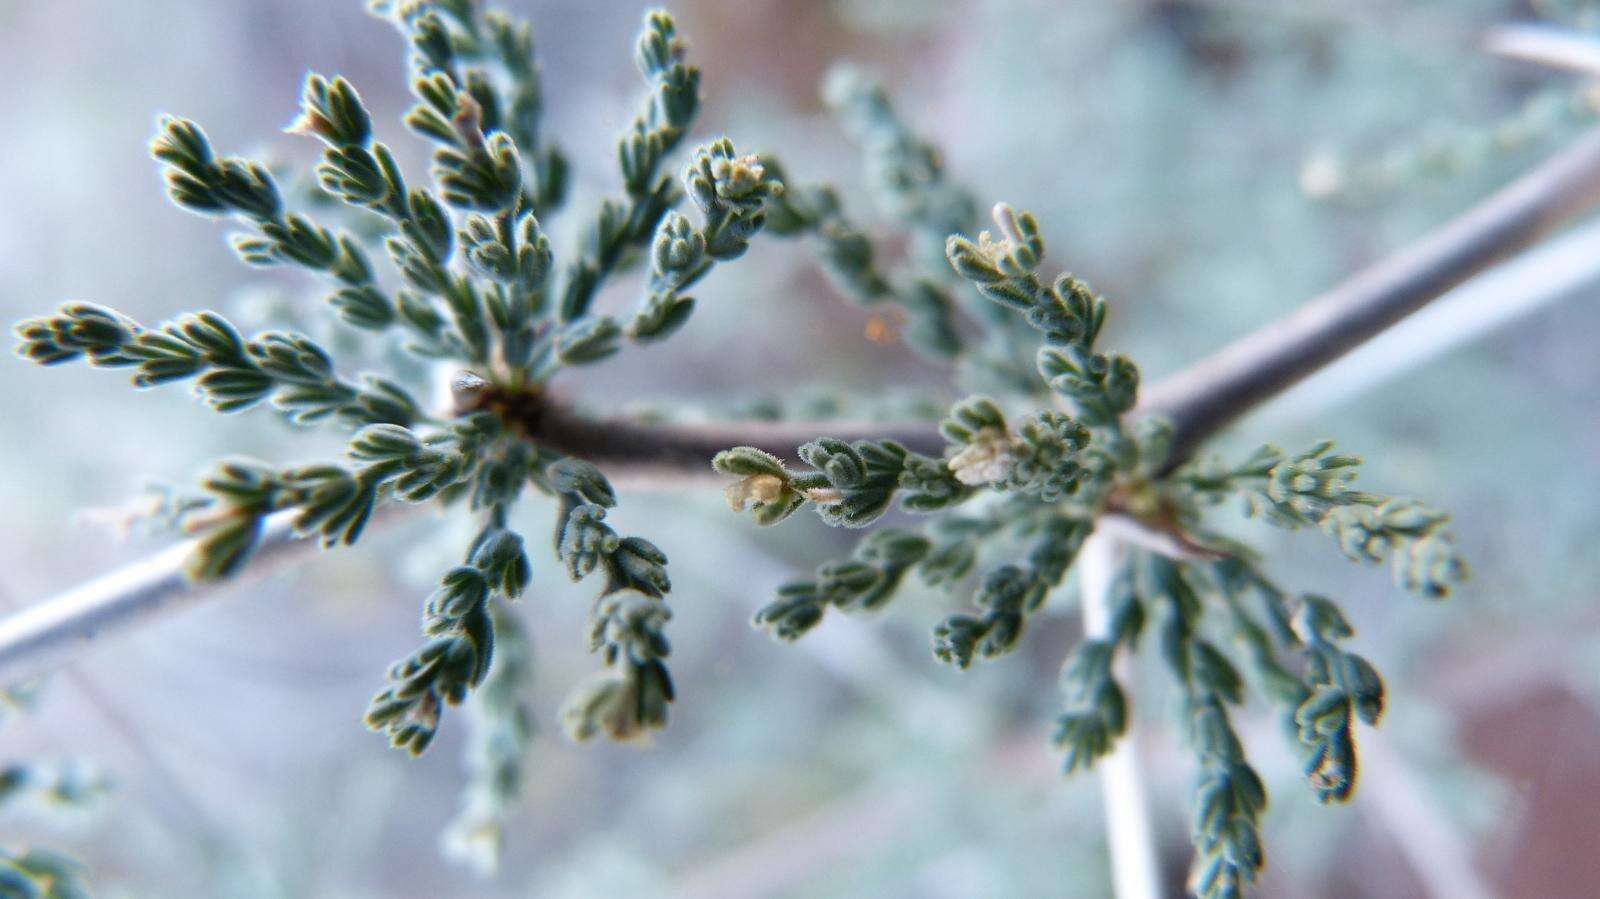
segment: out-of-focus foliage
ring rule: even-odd
[[[101,774],[80,761],[64,760],[55,762],[27,761],[10,761],[0,764],[0,817],[13,812],[16,805],[35,805],[52,809],[85,807],[93,803],[108,790],[108,784]],[[0,894],[10,899],[75,899],[88,896],[85,865],[55,850],[36,845],[22,848],[0,844]],[[35,700],[37,684],[0,689],[0,715],[29,708]]]

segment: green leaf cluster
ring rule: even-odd
[[[968,295],[1000,313],[972,316],[981,338],[954,350],[958,382],[1006,388],[955,402],[939,428],[946,447],[938,458],[909,451],[892,440],[816,440],[798,449],[809,469],[792,470],[772,455],[748,446],[726,450],[713,465],[729,477],[728,503],[771,525],[810,504],[827,525],[870,527],[892,508],[933,518],[918,531],[897,526],[868,533],[850,558],[822,564],[813,577],[784,584],[754,622],[782,640],[796,640],[820,623],[830,607],[855,614],[882,609],[919,574],[926,586],[972,585],[971,610],[951,614],[933,629],[934,657],[959,669],[1010,652],[1067,578],[1080,549],[1107,514],[1129,519],[1167,553],[1136,552],[1106,597],[1109,626],[1078,644],[1062,668],[1066,705],[1053,737],[1068,773],[1092,767],[1128,730],[1131,700],[1114,667],[1150,629],[1181,700],[1179,722],[1196,759],[1191,890],[1201,897],[1239,896],[1265,864],[1259,823],[1267,794],[1235,731],[1232,716],[1245,700],[1245,669],[1285,714],[1315,797],[1327,803],[1349,798],[1356,782],[1355,720],[1376,723],[1383,707],[1383,683],[1370,663],[1342,646],[1353,633],[1334,602],[1313,595],[1291,599],[1258,572],[1252,551],[1212,531],[1205,513],[1227,499],[1281,528],[1322,528],[1355,561],[1390,563],[1397,583],[1424,598],[1443,598],[1468,573],[1446,530],[1449,516],[1419,502],[1358,491],[1350,485],[1360,461],[1321,444],[1295,457],[1268,446],[1235,467],[1208,459],[1166,473],[1173,429],[1159,419],[1135,419],[1141,373],[1131,358],[1098,348],[1110,306],[1084,281],[1071,275],[1041,276],[1044,241],[1034,216],[1001,203],[993,211],[995,230],[971,237],[955,232],[942,242],[947,266]],[[868,159],[884,177],[880,185],[908,220],[945,221],[955,207],[927,191],[942,183],[936,157],[902,131],[884,130]],[[829,193],[792,189],[779,204],[778,231],[823,227],[837,202]],[[853,103],[862,128],[888,120],[887,99],[858,85]],[[862,293],[879,290],[870,266],[862,263],[839,278]],[[1017,357],[1033,362],[1021,385]],[[853,257],[870,264],[869,249]]]
[[[75,361],[127,370],[138,389],[186,381],[205,405],[225,414],[271,406],[295,426],[328,425],[346,432],[343,457],[288,465],[243,458],[220,459],[201,480],[199,493],[162,504],[162,513],[196,539],[188,575],[203,582],[235,575],[282,524],[331,548],[354,543],[389,503],[436,504],[473,517],[477,535],[422,606],[423,643],[394,663],[366,713],[366,724],[414,756],[434,742],[447,709],[474,699],[472,785],[449,842],[463,858],[486,864],[495,858],[501,824],[517,795],[534,719],[522,700],[532,658],[512,602],[531,587],[535,566],[512,512],[527,491],[547,496],[558,509],[553,554],[574,581],[602,572],[589,630],[602,672],[578,687],[562,713],[571,735],[634,739],[665,726],[674,689],[668,670],[666,556],[648,539],[617,535],[604,519],[617,499],[599,468],[540,439],[540,417],[570,370],[599,363],[629,346],[663,341],[688,323],[696,303],[689,293],[715,266],[742,257],[784,189],[779,179],[725,138],[708,141],[676,162],[701,104],[701,76],[671,15],[649,11],[633,48],[645,95],[610,159],[585,160],[616,172],[622,196],[602,202],[579,239],[567,247],[549,239],[543,227],[564,205],[572,163],[541,127],[545,108],[533,30],[526,22],[463,0],[381,0],[370,7],[405,39],[411,103],[403,125],[432,149],[429,171],[407,176],[354,84],[339,75],[308,74],[290,133],[318,141],[313,205],[301,212],[279,176],[257,161],[220,152],[199,124],[173,115],[161,118],[151,148],[172,200],[184,209],[237,225],[229,243],[244,263],[308,271],[322,287],[328,310],[349,329],[336,344],[285,330],[246,335],[219,313],[203,310],[151,327],[106,307],[77,302],[15,326],[19,355],[44,365]],[[604,312],[595,302],[603,283],[642,267],[642,299],[631,317]],[[411,357],[392,372],[345,375],[329,346],[372,347],[366,358]],[[432,408],[417,399],[434,393],[429,374],[451,382],[452,408]]]

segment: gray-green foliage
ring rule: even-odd
[[[543,103],[530,28],[464,0],[380,0],[371,5],[406,37],[414,103],[404,123],[433,148],[429,176],[408,182],[351,83],[311,74],[292,131],[321,141],[317,188],[364,223],[341,230],[295,210],[263,164],[220,154],[194,122],[165,117],[151,147],[178,206],[239,224],[231,244],[246,264],[304,268],[326,282],[328,308],[358,336],[452,368],[455,409],[425,409],[407,379],[343,373],[329,352],[305,335],[274,330],[249,336],[209,310],[150,327],[104,307],[79,302],[17,325],[21,355],[47,365],[75,360],[129,371],[137,388],[189,380],[202,402],[225,414],[270,405],[296,426],[329,425],[349,432],[344,458],[291,466],[225,458],[172,513],[200,541],[189,573],[204,581],[238,572],[275,519],[330,546],[354,543],[385,503],[430,503],[462,510],[477,522],[475,536],[423,605],[423,644],[393,665],[365,720],[414,755],[434,741],[445,709],[476,696],[469,793],[446,845],[472,861],[492,861],[521,780],[533,717],[522,696],[532,657],[512,604],[534,581],[534,562],[509,513],[528,489],[556,503],[552,553],[573,581],[600,575],[588,640],[603,666],[575,690],[560,714],[570,736],[637,740],[664,726],[675,689],[668,668],[666,557],[647,539],[618,533],[607,520],[618,499],[602,470],[529,434],[553,378],[682,329],[696,308],[689,291],[718,263],[739,258],[759,231],[813,236],[835,285],[854,302],[903,308],[912,346],[952,365],[971,396],[947,409],[939,455],[920,454],[894,441],[817,439],[799,448],[800,468],[748,446],[719,455],[730,504],[771,525],[810,504],[829,525],[867,529],[897,508],[929,521],[868,532],[851,555],[781,589],[755,622],[785,641],[801,638],[829,613],[880,610],[909,584],[972,585],[972,605],[934,627],[935,657],[960,669],[1010,653],[1064,582],[1100,517],[1112,512],[1181,539],[1184,558],[1134,553],[1113,581],[1108,630],[1080,643],[1062,669],[1066,703],[1054,736],[1068,772],[1093,766],[1127,730],[1129,703],[1113,664],[1151,635],[1181,696],[1182,726],[1196,757],[1194,890],[1205,897],[1239,895],[1264,860],[1258,828],[1266,793],[1239,743],[1230,715],[1244,700],[1245,670],[1289,718],[1315,794],[1325,802],[1348,798],[1357,774],[1353,721],[1377,721],[1383,684],[1369,663],[1343,647],[1352,632],[1335,604],[1315,596],[1292,598],[1262,576],[1250,551],[1209,531],[1205,511],[1230,497],[1275,526],[1323,528],[1352,559],[1388,563],[1407,590],[1438,599],[1466,574],[1437,509],[1352,489],[1357,461],[1321,445],[1294,457],[1268,447],[1238,465],[1196,462],[1165,476],[1170,429],[1133,416],[1141,380],[1134,362],[1099,345],[1109,306],[1084,280],[1040,274],[1046,248],[1036,219],[1001,203],[993,231],[974,236],[976,202],[948,177],[938,150],[897,116],[881,86],[848,69],[830,79],[826,98],[864,150],[869,191],[909,244],[907,259],[891,272],[878,258],[885,241],[847,216],[839,192],[822,184],[790,187],[774,155],[742,155],[724,138],[699,147],[676,179],[668,167],[698,112],[700,77],[670,16],[650,12],[634,51],[648,94],[616,145],[621,194],[600,204],[576,246],[557,247],[542,228],[565,198],[569,162],[540,129]],[[593,309],[605,282],[644,267],[640,305],[624,320]]]
[[[839,191],[829,185],[792,183],[776,158],[766,158],[768,169],[790,186],[769,208],[770,230],[782,236],[814,235],[821,263],[833,283],[846,298],[868,309],[892,308],[905,320],[904,339],[916,352],[935,360],[959,359],[970,375],[992,382],[997,390],[1031,390],[1034,386],[1008,362],[1017,356],[1017,339],[1026,329],[997,309],[957,290],[960,281],[945,262],[943,246],[949,234],[969,230],[977,223],[977,204],[971,193],[948,178],[939,149],[918,134],[897,114],[884,88],[860,69],[842,65],[831,72],[824,86],[824,100],[863,150],[866,186],[880,214],[896,226],[908,247],[904,261],[890,269],[879,259],[884,237],[870,233],[849,217]],[[963,307],[986,324],[978,346],[967,345],[975,338],[958,327],[958,314]]]
[[[994,209],[995,232],[947,238],[948,266],[981,298],[1033,332],[1036,385],[998,398],[974,396],[954,404],[940,428],[946,449],[935,459],[888,440],[844,442],[823,437],[798,450],[809,469],[794,470],[753,447],[730,448],[715,460],[716,469],[736,479],[727,488],[729,504],[771,525],[809,504],[832,526],[868,527],[893,508],[934,518],[920,530],[896,526],[867,534],[851,558],[822,564],[813,577],[784,585],[754,621],[784,641],[798,639],[821,621],[830,607],[850,613],[881,609],[917,575],[928,586],[973,581],[972,610],[951,615],[933,629],[934,656],[960,669],[1016,649],[1029,623],[1064,580],[1100,515],[1116,514],[1178,541],[1178,557],[1132,552],[1107,597],[1109,628],[1079,643],[1062,670],[1067,706],[1053,736],[1069,774],[1108,754],[1128,728],[1128,700],[1112,664],[1151,630],[1182,701],[1181,728],[1196,758],[1191,889],[1202,897],[1240,896],[1265,863],[1258,823],[1267,795],[1235,732],[1231,713],[1244,702],[1245,668],[1287,715],[1315,797],[1324,802],[1348,799],[1357,777],[1354,719],[1375,723],[1383,707],[1383,685],[1373,666],[1341,645],[1353,633],[1335,604],[1318,596],[1290,598],[1259,573],[1251,551],[1208,530],[1204,510],[1235,497],[1247,513],[1284,528],[1319,527],[1357,561],[1391,563],[1397,583],[1422,598],[1443,598],[1467,573],[1445,529],[1449,516],[1421,503],[1354,490],[1358,458],[1333,454],[1326,442],[1294,457],[1268,446],[1236,467],[1213,461],[1188,464],[1165,476],[1171,430],[1160,420],[1134,418],[1140,371],[1128,357],[1099,349],[1108,304],[1084,282],[1065,273],[1050,281],[1039,273],[1045,245],[1034,217],[1002,204]],[[964,379],[981,384],[1006,383],[1011,364],[994,362],[990,353],[1018,346],[1012,330],[958,355]],[[917,157],[901,155],[880,178],[890,184],[918,182]],[[998,328],[987,315],[974,323],[991,334]],[[1244,648],[1238,661],[1224,649],[1232,643]]]
[[[433,147],[430,173],[408,181],[354,86],[341,77],[307,76],[293,133],[321,141],[316,188],[361,223],[341,229],[292,208],[275,175],[259,162],[220,154],[198,124],[176,117],[162,117],[151,149],[177,206],[239,225],[230,243],[246,264],[307,269],[327,283],[329,311],[359,335],[453,370],[453,409],[424,409],[414,380],[342,373],[331,352],[304,334],[272,331],[247,336],[220,314],[205,310],[150,327],[105,307],[79,302],[17,325],[18,353],[43,365],[74,361],[128,370],[139,389],[187,380],[203,403],[224,414],[270,405],[298,427],[325,423],[349,432],[344,458],[289,466],[243,458],[220,460],[173,512],[179,526],[199,537],[188,573],[199,581],[228,577],[247,563],[275,516],[327,547],[353,544],[386,503],[435,503],[475,517],[477,534],[423,605],[423,644],[394,664],[365,714],[366,724],[415,756],[434,741],[445,709],[478,694],[469,798],[447,842],[463,856],[492,862],[504,813],[519,793],[522,759],[532,736],[532,715],[519,697],[530,667],[527,643],[509,605],[529,588],[535,564],[509,513],[527,489],[556,500],[554,554],[574,581],[602,573],[589,635],[602,670],[577,689],[562,714],[573,737],[635,738],[665,726],[674,689],[668,669],[666,556],[642,537],[619,535],[603,520],[617,498],[599,468],[530,439],[526,416],[538,410],[553,379],[637,344],[662,340],[687,323],[695,303],[686,292],[717,264],[741,257],[784,187],[755,156],[741,155],[726,138],[705,143],[674,176],[672,161],[700,107],[700,76],[670,15],[647,13],[633,53],[647,90],[639,112],[620,137],[615,158],[624,198],[604,201],[579,245],[557,248],[542,229],[566,197],[569,162],[540,129],[543,100],[530,26],[462,0],[408,0],[370,5],[406,39],[413,103],[403,123]],[[626,322],[590,308],[600,285],[643,263],[648,269],[639,310]],[[676,211],[686,197],[696,211]]]
[[[1465,564],[1456,552],[1446,529],[1448,514],[1413,499],[1387,497],[1351,488],[1361,461],[1358,457],[1331,454],[1332,443],[1324,441],[1291,458],[1274,446],[1264,446],[1239,465],[1231,467],[1214,460],[1188,466],[1174,477],[1196,505],[1216,503],[1236,495],[1245,514],[1287,529],[1316,526],[1333,536],[1342,552],[1353,561],[1372,563],[1389,562],[1397,585],[1419,596],[1436,600],[1447,596],[1452,585],[1465,578]]]
[[[1549,146],[1563,136],[1595,120],[1600,100],[1591,86],[1547,88],[1532,94],[1508,114],[1488,123],[1435,123],[1423,133],[1376,152],[1372,161],[1358,161],[1358,154],[1323,151],[1310,156],[1302,167],[1300,181],[1303,192],[1313,199],[1356,205],[1382,202],[1427,184],[1461,177],[1485,168],[1505,157],[1519,157],[1534,149]]]
[[[1600,96],[1589,82],[1548,87],[1531,91],[1512,109],[1488,122],[1432,121],[1386,146],[1364,153],[1323,150],[1308,157],[1301,170],[1300,189],[1311,198],[1353,204],[1386,201],[1429,182],[1444,182],[1472,174],[1506,158],[1516,158],[1536,148],[1549,146],[1582,126],[1592,123],[1600,109]],[[1562,30],[1593,31],[1600,23],[1600,6],[1590,0],[1532,0],[1531,11],[1551,21],[1550,36],[1560,40]],[[1543,26],[1526,23],[1519,27],[1536,28]]]

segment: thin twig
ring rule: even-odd
[[[1600,41],[1591,36],[1575,31],[1543,25],[1510,24],[1493,27],[1485,33],[1483,44],[1486,51],[1496,56],[1593,76],[1600,76]]]
[[[1115,896],[1119,899],[1160,899],[1164,892],[1138,752],[1137,732],[1131,729],[1113,750],[1094,764],[1101,782]],[[1119,538],[1100,526],[1085,542],[1076,561],[1081,588],[1085,639],[1107,639],[1110,635],[1110,594],[1122,549]],[[1129,672],[1126,656],[1114,662],[1114,673],[1125,680]]]
[[[684,475],[712,475],[711,459],[719,452],[735,446],[753,446],[791,463],[798,463],[797,447],[822,435],[846,441],[891,439],[913,451],[938,456],[945,445],[932,423],[917,422],[827,421],[748,421],[684,424],[649,424],[623,419],[595,419],[581,415],[559,403],[547,403],[525,424],[527,436],[540,445],[594,462],[607,470],[643,469],[670,472],[680,478]]]
[[[1591,221],[1477,277],[1265,404],[1259,413],[1265,420],[1309,419],[1491,334],[1501,333],[1515,321],[1567,299],[1590,295],[1586,289],[1600,281],[1600,221]]]
[[[198,541],[185,541],[70,590],[0,619],[0,684],[10,684],[34,678],[75,659],[105,637],[147,624],[233,584],[202,584],[191,581],[184,572]],[[260,574],[280,562],[297,558],[316,546],[315,541],[297,538],[292,527],[294,510],[269,516],[246,576]],[[419,507],[391,504],[382,508],[369,527],[387,523]]]
[[[202,598],[208,589],[187,580],[184,567],[194,551],[195,541],[186,541],[18,612],[0,621],[0,683],[12,683],[34,677],[75,658],[106,633],[113,633],[153,621],[158,615]],[[273,558],[298,553],[308,543],[294,540],[290,523],[294,513],[282,513],[267,522],[256,558],[257,570]]]
[[[1362,793],[1362,804],[1375,810],[1396,838],[1396,843],[1431,896],[1437,899],[1492,899],[1497,893],[1476,870],[1474,853],[1469,840],[1447,816],[1440,813],[1439,804],[1425,795],[1421,785],[1421,773],[1416,771],[1377,734],[1369,733],[1363,737],[1363,765],[1367,788]]]
[[[1360,273],[1284,319],[1263,328],[1197,364],[1150,387],[1139,412],[1165,416],[1175,423],[1177,438],[1170,466],[1182,461],[1204,439],[1486,267],[1509,256],[1600,201],[1600,133],[1600,128],[1412,246]],[[130,629],[201,592],[183,577],[182,568],[192,547],[185,543],[43,602],[0,622],[0,685],[33,676],[72,659],[100,636]],[[793,423],[753,423],[711,426],[650,426],[624,421],[593,422],[555,410],[547,412],[534,431],[554,445],[581,449],[626,480],[630,463],[649,475],[703,473],[716,450],[742,444],[785,450],[826,431],[842,439],[891,436],[914,449],[937,447],[931,426]],[[291,539],[286,519],[276,519],[256,563],[292,556],[307,543]]]
[[[1579,138],[1573,145],[1408,248],[1372,266],[1276,322],[1254,332],[1151,388],[1140,405],[1143,413],[1163,416],[1173,423],[1176,433],[1168,469],[1184,461],[1201,442],[1271,397],[1281,393],[1487,267],[1506,258],[1600,201],[1600,131],[1598,127]]]

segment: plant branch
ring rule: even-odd
[[[18,612],[0,621],[0,683],[10,684],[40,674],[82,653],[104,634],[120,631],[136,623],[146,623],[158,615],[203,595],[205,589],[188,581],[183,571],[196,541],[186,541]],[[291,513],[280,513],[266,524],[257,555],[258,564],[312,544],[292,539]]]
[[[609,472],[640,469],[671,473],[675,479],[696,475],[715,476],[710,460],[718,453],[736,445],[753,446],[795,465],[802,465],[796,452],[798,446],[823,435],[850,442],[865,439],[891,439],[916,452],[938,457],[946,445],[932,422],[812,421],[752,421],[686,424],[647,424],[620,418],[596,419],[585,416],[562,404],[547,402],[523,424],[529,438],[546,447],[593,462]]]
[[[1549,240],[1461,286],[1266,404],[1260,413],[1273,419],[1312,419],[1364,393],[1487,336],[1500,333],[1520,319],[1558,303],[1587,294],[1586,289],[1600,281],[1600,221],[1592,219],[1566,233]]]
[[[232,584],[201,584],[189,580],[185,571],[198,542],[190,539],[0,619],[0,685],[12,684],[44,674],[75,659],[105,638],[146,624]],[[316,541],[297,538],[291,525],[297,511],[290,510],[268,517],[248,572],[257,573],[316,548]],[[383,508],[372,524],[387,523],[418,507],[392,504]]]
[[[1423,790],[1421,774],[1377,734],[1368,734],[1363,739],[1364,775],[1369,783],[1361,801],[1374,810],[1394,836],[1398,846],[1429,894],[1437,899],[1492,899],[1497,893],[1477,871],[1471,843],[1448,814],[1441,813],[1436,802]]]
[[[1129,732],[1094,766],[1100,777],[1109,846],[1114,894],[1118,899],[1159,899],[1163,895],[1161,874],[1138,752],[1137,731],[1130,725]],[[1085,639],[1108,639],[1111,630],[1109,598],[1123,546],[1110,529],[1101,526],[1085,542],[1078,557]],[[1125,655],[1112,664],[1115,675],[1125,679],[1131,667]]]
[[[1495,56],[1573,72],[1590,76],[1600,76],[1600,40],[1576,31],[1543,25],[1509,24],[1493,27],[1485,33],[1483,44],[1486,51]]]
[[[1372,266],[1294,311],[1288,316],[1254,332],[1188,368],[1154,385],[1146,394],[1139,411],[1169,418],[1176,430],[1169,470],[1186,459],[1202,441],[1270,398],[1288,389],[1477,273],[1519,251],[1600,201],[1600,131],[1599,127],[1578,138],[1574,144],[1409,247]]]
[[[1598,129],[1415,244],[1370,267],[1280,321],[1264,327],[1193,366],[1150,387],[1139,411],[1171,418],[1177,431],[1170,467],[1182,461],[1203,440],[1273,396],[1289,388],[1481,270],[1509,256],[1600,201],[1600,133]],[[620,420],[594,421],[550,404],[528,430],[550,445],[599,462],[625,483],[636,477],[670,476],[675,485],[689,475],[708,472],[711,456],[733,445],[755,445],[791,460],[794,447],[824,432],[841,439],[891,437],[918,451],[938,450],[936,435],[931,425],[799,422],[656,426]],[[130,629],[213,588],[188,582],[181,571],[193,545],[184,543],[39,603],[0,622],[0,685],[26,679],[68,662],[104,636]],[[293,539],[287,518],[272,519],[253,567],[295,556],[315,543]]]

